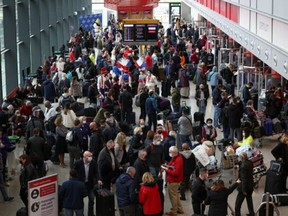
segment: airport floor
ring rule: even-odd
[[[19,192],[20,188],[19,183],[19,178],[20,166],[18,158],[23,152],[25,142],[22,140],[17,146],[16,150],[10,153],[8,157],[9,171],[9,176],[11,179],[9,182],[10,186],[6,188],[9,195],[14,197],[14,200],[10,202],[4,202],[2,197],[0,194],[0,216],[12,216],[16,215],[16,211],[20,208],[24,206],[19,196]],[[270,162],[274,157],[270,154],[271,150],[277,143],[278,134],[268,137],[263,137],[262,142],[262,146],[258,149],[264,154],[264,162],[267,167],[269,167]],[[58,165],[54,165],[49,160],[48,164],[49,168],[48,175],[58,173],[58,184],[61,184],[69,178],[69,168],[63,168]],[[260,179],[258,188],[254,190],[253,199],[255,213],[261,202],[265,183],[265,175]],[[184,216],[192,215],[193,213],[191,201],[191,192],[186,190],[186,200],[181,202],[184,208]],[[195,90],[195,86],[190,81],[190,95],[189,99],[184,99],[191,108],[193,114],[198,109],[194,98]],[[230,181],[236,179],[234,175],[233,169],[224,170],[224,168],[221,173],[221,179],[223,179],[227,187]],[[165,199],[164,208],[165,208],[164,212],[170,211],[171,205],[166,187],[164,189]],[[210,96],[207,107],[205,119],[213,116],[213,107],[211,104],[211,98]],[[230,206],[234,209],[236,196],[237,196],[237,189],[230,196],[228,202]],[[281,216],[287,215],[288,206],[278,207]],[[243,202],[242,209],[242,215],[248,214],[248,211],[246,201]],[[218,164],[220,167],[221,155],[217,148],[216,155],[218,160]],[[222,133],[220,129],[217,129],[218,136],[217,139],[222,139]],[[138,107],[134,107],[136,112],[136,117],[138,120],[139,113],[140,111]],[[85,208],[84,215],[86,216],[87,212],[87,198],[85,198]],[[118,216],[119,212],[117,208],[117,202],[116,202],[115,211],[115,215]],[[68,153],[65,157],[66,164],[68,164]],[[206,213],[209,207],[210,206],[206,206]],[[209,184],[212,182],[206,182]]]

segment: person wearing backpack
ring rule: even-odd
[[[59,101],[58,101],[60,106],[62,106],[62,108],[65,108],[65,106],[67,103],[71,104],[75,102],[75,100],[73,96],[71,94],[70,96],[69,90],[66,86],[64,89],[64,93],[62,95],[59,99]]]
[[[75,161],[80,159],[81,149],[80,151],[80,146],[83,141],[82,130],[81,132],[80,126],[81,128],[81,123],[79,119],[75,119],[74,122],[74,127],[69,130],[72,132],[72,138],[68,138],[69,135],[69,131],[66,136],[66,140],[68,145],[68,149],[70,165],[70,168],[73,169]]]

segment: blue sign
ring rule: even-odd
[[[89,15],[81,15],[79,18],[79,26],[82,26],[83,30],[94,30],[93,25],[97,19],[99,19],[102,27],[102,14],[91,14]]]

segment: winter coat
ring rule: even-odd
[[[137,198],[137,197],[135,189],[135,182],[133,178],[128,174],[126,173],[122,173],[116,181],[116,191],[118,207],[120,208],[128,206],[135,203]]]
[[[139,194],[139,203],[143,205],[143,209],[144,215],[152,215],[161,213],[162,209],[162,207],[159,189],[157,184],[156,182],[152,182],[150,183],[146,183],[142,185],[141,186]]]
[[[239,185],[236,183],[231,186],[232,187],[226,188],[222,188],[221,190],[217,191],[212,191],[214,190],[208,191],[206,202],[204,203],[210,205],[209,207],[208,216],[215,216],[213,215],[222,216],[226,216],[227,214],[228,203],[227,205],[228,196],[234,191],[234,189]]]
[[[196,160],[194,155],[191,150],[185,150],[181,152],[180,152],[183,158],[184,169],[183,172],[184,177],[190,177],[190,176],[194,171],[196,168]]]
[[[233,104],[230,104],[228,109],[229,123],[229,127],[233,129],[240,128],[241,126],[241,119],[243,116],[243,111],[241,111],[240,107],[236,104],[237,105]]]
[[[45,99],[51,101],[49,102],[54,102],[54,98],[57,96],[55,86],[53,82],[51,81],[53,80],[47,80],[45,81],[44,81],[42,85],[43,87],[43,94]]]
[[[168,183],[181,183],[183,179],[183,159],[180,153],[178,153],[178,155],[172,158],[172,160],[167,164],[172,168],[170,168],[167,170],[166,171],[167,178],[166,179]]]

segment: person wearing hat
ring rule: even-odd
[[[200,84],[199,87],[200,88],[196,91],[195,100],[196,98],[196,103],[199,109],[199,112],[203,113],[205,116],[206,111],[207,101],[209,97],[209,93],[206,87],[206,90],[204,84]]]
[[[98,81],[97,85],[98,89],[98,91],[100,94],[100,98],[103,99],[105,98],[105,83],[107,79],[107,76],[108,72],[106,68],[104,67],[101,68],[101,73],[97,80]]]
[[[119,78],[119,85],[121,85],[123,89],[124,85],[128,84],[131,88],[132,81],[131,76],[129,74],[129,68],[128,66],[124,66],[123,69],[122,74]]]

